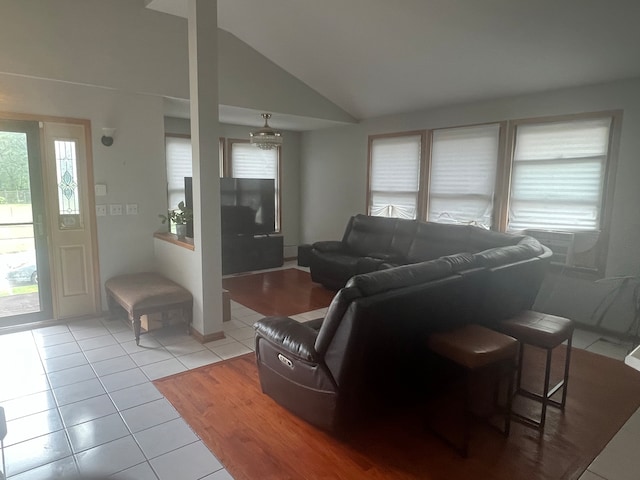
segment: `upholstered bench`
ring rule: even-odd
[[[187,332],[190,333],[193,303],[193,298],[190,292],[178,284],[157,273],[147,272],[141,273],[124,275],[113,277],[105,282],[105,287],[109,310],[112,314],[116,313],[118,305],[124,309],[128,314],[129,319],[133,324],[136,342],[139,346],[141,323],[141,316],[156,313],[162,313],[163,321],[167,319],[167,313],[171,310],[181,310],[185,322],[187,326]]]

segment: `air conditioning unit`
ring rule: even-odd
[[[574,246],[575,234],[570,232],[563,232],[529,229],[522,232],[525,234],[535,238],[542,244],[551,249],[553,253],[551,260],[551,264],[566,266],[573,266]]]

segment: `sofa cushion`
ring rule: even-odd
[[[480,228],[474,228],[470,230],[469,247],[468,251],[469,251],[474,253],[484,251],[488,249],[518,244],[524,237],[521,235],[517,235],[493,231]]]
[[[320,361],[312,346],[317,337],[317,331],[309,326],[286,317],[267,317],[255,323],[254,328],[261,336],[278,345],[287,352],[297,357],[310,362],[316,362]]]
[[[366,274],[357,275],[348,281],[347,287],[356,287],[361,291],[363,295],[368,296],[390,290],[419,284],[446,277],[452,273],[452,264],[445,260],[438,259],[431,261],[401,266],[393,268],[380,270]]]
[[[472,227],[465,225],[455,225],[439,224],[431,222],[426,222],[418,225],[415,237],[412,243],[407,256],[409,262],[414,263],[425,261],[461,252],[468,252],[470,234]]]
[[[398,219],[396,225],[391,242],[390,249],[391,254],[397,257],[392,263],[396,263],[401,264],[406,263],[406,259],[417,230],[419,222],[416,220]]]
[[[532,258],[544,252],[540,245],[536,246],[528,244],[518,245],[514,245],[489,249],[479,253],[475,254],[475,256],[481,266],[489,268],[516,262]]]
[[[330,253],[345,253],[346,248],[343,242],[339,241],[319,241],[312,244],[312,248],[317,250],[321,252]]]
[[[451,264],[453,274],[454,273],[479,267],[480,265],[478,259],[474,254],[465,252],[466,253],[459,253],[442,257],[441,258]]]
[[[367,256],[365,257],[359,257],[358,260],[355,274],[360,274],[372,272],[377,271],[380,267],[385,261],[384,259]]]
[[[396,219],[392,218],[378,217],[374,217],[362,215],[356,215],[352,223],[350,230],[346,237],[345,242],[348,249],[356,254],[365,256],[372,252],[385,253],[389,252],[392,238],[395,229]]]
[[[358,288],[352,287],[345,287],[340,290],[333,299],[328,309],[315,341],[314,347],[316,351],[321,354],[325,353],[335,334],[348,308],[351,304],[353,300],[362,296],[362,294]]]

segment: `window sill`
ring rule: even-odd
[[[186,238],[183,240],[178,239],[177,235],[167,232],[155,232],[153,237],[181,247],[193,251],[195,250],[193,238]]]
[[[549,272],[555,273],[564,276],[568,277],[579,278],[589,280],[597,280],[603,278],[602,272],[596,268],[592,268],[572,266],[568,266],[556,264],[551,264],[549,267]]]

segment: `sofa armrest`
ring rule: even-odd
[[[348,250],[343,242],[339,241],[320,241],[313,244],[313,248],[321,252],[326,253],[336,253],[345,252]]]
[[[318,331],[304,324],[287,317],[267,317],[258,321],[254,326],[257,336],[261,336],[284,351],[300,359],[310,362],[319,362],[319,356],[314,347]]]

